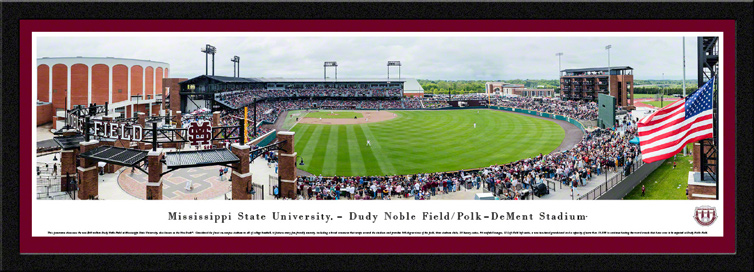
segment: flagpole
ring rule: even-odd
[[[686,65],[685,52],[685,35],[683,38],[683,72],[682,95],[682,99],[685,99],[686,95],[686,91],[685,72]],[[684,146],[683,151],[683,156],[687,156],[687,146]]]

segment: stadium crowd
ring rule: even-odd
[[[403,103],[403,107],[407,109],[419,109],[423,108],[421,99],[412,97],[408,97],[410,98],[404,98],[402,101]]]
[[[493,102],[493,106],[511,107],[550,113],[561,115],[580,120],[592,120],[598,118],[598,110],[597,103],[593,102],[575,101],[568,100],[564,101],[556,99],[542,98],[544,99],[536,99],[525,97],[511,97],[503,98],[497,97]]]
[[[262,89],[230,89],[221,91],[215,94],[215,100],[228,105],[233,108],[237,108],[249,105],[256,99],[267,98],[308,98],[331,97],[376,97],[380,98],[395,97],[402,97],[402,89],[392,88],[379,89],[343,88],[307,88],[305,89],[272,89],[268,90]]]
[[[440,95],[421,98],[403,98],[399,100],[342,100],[317,97],[401,97],[400,89],[319,88],[270,90],[256,89],[230,90],[215,95],[215,99],[233,108],[238,108],[249,105],[256,99],[267,98],[275,98],[279,101],[264,100],[256,105],[266,107],[262,112],[270,108],[276,109],[278,113],[286,110],[311,108],[315,105],[331,109],[406,109],[439,108],[448,107],[447,100],[488,100],[487,96],[483,94],[455,94],[450,96]],[[567,116],[579,120],[592,120],[598,117],[598,108],[596,102],[572,101],[564,101],[556,99],[544,98],[537,99],[525,97],[498,97],[493,97],[493,105],[531,110]],[[292,98],[292,99],[279,102],[281,98]],[[266,121],[272,121],[269,117]]]
[[[577,187],[582,186],[595,176],[608,171],[617,171],[631,166],[639,153],[638,146],[627,142],[637,135],[635,124],[628,122],[621,131],[598,129],[586,133],[583,139],[570,150],[537,156],[501,165],[495,165],[478,170],[394,176],[316,177],[298,177],[298,199],[363,199],[367,200],[376,199],[410,198],[425,200],[440,194],[449,194],[467,188],[484,186],[501,199],[525,199],[535,186],[541,188],[546,180],[553,180],[575,188],[572,193],[579,194]],[[347,88],[339,89],[311,88],[307,89],[266,90],[253,89],[229,91],[216,96],[217,100],[236,108],[248,105],[256,98],[285,97],[294,99],[282,99],[263,100],[257,104],[257,121],[275,122],[279,114],[285,111],[318,107],[333,109],[414,109],[447,107],[448,96],[439,96],[420,98],[403,98],[399,100],[344,100],[316,97],[360,97],[402,96],[399,89],[380,90]],[[536,99],[524,97],[495,97],[492,105],[525,109],[562,115],[581,120],[592,120],[597,118],[598,108],[595,102],[567,101],[545,98]],[[243,109],[223,112],[223,125],[236,125],[242,117]],[[488,99],[487,95],[475,94],[451,95],[451,100],[461,100]],[[259,135],[266,133],[268,129],[256,128]],[[193,116],[200,119],[205,117]]]
[[[479,188],[483,185],[500,199],[509,200],[525,199],[531,193],[534,186],[541,188],[547,178],[562,183],[574,189],[571,194],[580,195],[577,188],[586,184],[596,176],[608,171],[625,171],[632,165],[639,154],[638,145],[630,144],[629,140],[637,135],[635,124],[627,122],[622,124],[620,130],[599,129],[586,133],[585,137],[572,149],[545,155],[541,154],[535,157],[521,160],[502,165],[495,165],[478,170],[393,176],[324,177],[320,176],[299,177],[296,183],[299,187],[297,199],[337,200],[341,198],[363,200],[403,198],[412,197],[418,200],[426,200],[438,194],[449,194],[467,188]]]

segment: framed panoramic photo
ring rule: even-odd
[[[671,5],[636,4],[664,19],[641,19],[625,5],[592,6],[592,11],[611,7],[628,13],[607,20],[580,8],[567,15],[568,5],[477,5],[477,10],[451,4],[444,7],[460,14],[451,20],[432,5],[359,5],[350,13],[334,4],[246,5],[226,3],[206,8],[206,17],[187,5],[156,5],[138,17],[95,17],[78,9],[50,8],[47,16],[33,16],[21,8],[3,33],[18,33],[18,40],[4,38],[5,54],[18,50],[18,59],[4,57],[4,68],[15,63],[19,72],[1,82],[16,88],[3,95],[3,122],[19,145],[4,145],[3,177],[18,179],[18,186],[4,186],[4,223],[5,237],[4,250],[17,249],[19,254],[4,254],[20,268],[93,267],[200,269],[318,269],[326,265],[371,269],[486,269],[543,267],[585,269],[609,265],[635,269],[657,261],[674,268],[695,268],[735,254],[747,245],[737,226],[751,220],[735,216],[748,210],[736,201],[749,186],[736,178],[748,170],[735,159],[741,138],[751,134],[740,109],[747,107],[741,69],[752,66],[744,53],[752,38],[740,34],[751,22],[715,15],[686,18],[663,13],[683,10]],[[559,255],[616,254],[600,260]],[[54,261],[58,254],[74,254],[65,265]]]
[[[554,252],[695,253],[732,251],[732,202],[726,205],[735,185],[732,157],[735,83],[733,21],[724,21],[337,21],[131,21],[127,23],[102,21],[22,21],[22,83],[30,91],[22,92],[23,156],[29,181],[21,184],[22,208],[22,251],[91,250],[90,243],[128,238],[137,241],[174,240],[144,249],[106,243],[95,249],[104,252],[235,252],[238,248],[224,246],[225,236],[252,241],[312,241],[293,248],[278,242],[243,248],[247,252]],[[575,248],[570,241],[616,238],[625,245],[597,244]],[[192,247],[195,238],[218,239],[217,247]],[[78,243],[57,248],[42,241],[75,239]],[[451,246],[431,246],[413,241],[458,241]],[[365,248],[351,241],[386,243],[381,249]],[[501,241],[516,241],[521,247],[500,248],[493,245]],[[526,241],[559,241],[544,249]],[[651,242],[659,246],[645,247],[635,241]],[[320,245],[322,239],[344,242]],[[76,210],[75,221],[69,218],[68,210]],[[569,31],[552,31],[569,24]],[[718,241],[700,246],[699,240]]]

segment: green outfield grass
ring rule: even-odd
[[[554,122],[506,112],[490,110],[450,110],[448,111],[393,111],[398,116],[388,121],[355,125],[327,125],[297,124],[292,130],[296,132],[295,141],[295,148],[300,157],[304,159],[305,165],[297,165],[302,169],[317,175],[334,176],[409,174],[478,168],[517,160],[551,152],[564,140],[564,130]],[[366,146],[367,139],[371,141],[371,146]]]
[[[636,99],[647,98],[653,98],[657,95],[653,94],[634,94],[634,98]]]
[[[692,165],[689,161],[693,161],[693,156],[683,156],[681,154],[676,155],[677,166],[673,170],[673,158],[668,159],[623,198],[625,199],[670,200],[676,200],[687,199],[685,191],[688,183],[688,174],[692,169]],[[643,184],[645,187],[645,195],[641,197],[641,188]]]
[[[288,111],[287,116],[285,116],[285,119],[282,126],[282,130],[290,130],[292,127],[296,122],[296,117],[300,118],[303,116],[301,116],[304,111],[300,110],[295,110],[291,111]],[[294,115],[296,116],[291,116]]]
[[[641,103],[643,103],[651,105],[656,107],[661,108],[661,102],[659,101],[645,101]],[[662,102],[662,107],[667,106],[676,101],[672,101],[666,100]]]
[[[363,115],[361,113],[348,111],[332,111],[335,114],[331,114],[331,111],[318,111],[320,112],[314,112],[308,113],[305,117],[313,118],[334,119],[352,119],[355,117],[359,118],[363,118]]]

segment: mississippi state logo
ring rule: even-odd
[[[192,146],[201,145],[205,145],[209,144],[212,137],[212,129],[209,122],[191,122],[188,128],[188,140]]]
[[[704,226],[708,226],[712,224],[716,220],[717,216],[715,207],[707,206],[703,206],[699,207],[696,207],[694,214],[694,218],[700,225]]]

